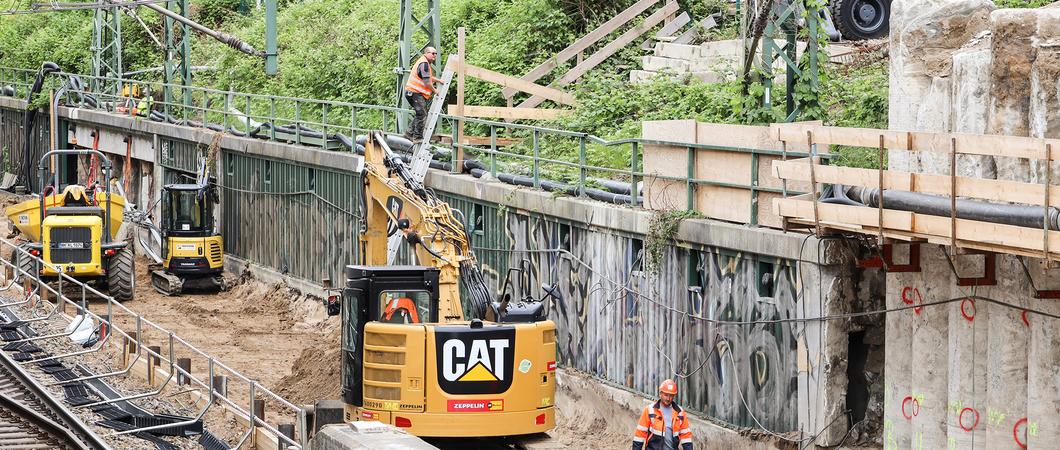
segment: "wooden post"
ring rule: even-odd
[[[255,399],[254,401],[253,410],[254,416],[264,421],[265,419],[265,403],[264,399]]]
[[[152,353],[148,353],[148,366],[147,368],[148,386],[154,386],[156,382],[156,372],[159,365],[160,367],[160,357],[156,356],[155,353],[161,354],[161,346],[149,346],[148,348]]]
[[[957,251],[956,224],[957,213],[956,204],[956,167],[957,149],[956,138],[951,136],[951,151],[950,156],[951,170],[950,179],[951,183],[950,187],[951,209],[950,232],[952,251],[955,255]]]
[[[807,141],[810,152],[809,157],[810,170],[811,194],[813,205],[815,228],[815,234],[819,239],[822,234],[822,230],[819,215],[819,203],[817,186],[815,169],[817,153],[813,138],[813,131],[807,131]],[[882,192],[880,194],[882,197]]]
[[[884,245],[884,226],[883,222],[884,212],[884,167],[885,138],[882,133],[879,137],[878,160],[879,167],[878,170],[878,187],[879,191],[878,208],[878,220],[879,224],[878,231],[878,243],[880,246]]]
[[[222,396],[227,396],[227,377],[222,375],[214,376],[211,384],[213,390]]]
[[[1043,224],[1043,263],[1043,275],[1049,267],[1050,256],[1049,253],[1049,218],[1050,200],[1051,178],[1052,144],[1046,144],[1044,196],[1043,207],[1044,211]]]
[[[467,62],[465,53],[466,31],[464,27],[459,27],[457,31],[458,35],[458,51],[461,64],[457,76],[457,105],[458,115],[464,117],[466,72],[466,64]],[[456,141],[454,145],[453,159],[451,169],[452,173],[462,173],[464,165],[465,153],[462,146],[464,141],[464,122],[461,117],[457,122],[457,126]]]
[[[181,369],[189,374],[191,373],[191,358],[177,358],[177,366]],[[178,385],[190,385],[191,383],[190,378],[182,373],[178,372]]]
[[[295,427],[293,423],[282,423],[278,425],[278,430],[281,435],[285,436],[293,441],[294,439]],[[279,438],[278,450],[286,450],[288,446],[287,442]]]
[[[14,277],[13,267],[9,266],[5,266],[3,284],[7,284],[8,281],[13,279]]]
[[[130,355],[136,353],[136,345],[137,333],[133,331],[127,333],[129,337],[123,340],[122,363],[123,367],[128,365]]]

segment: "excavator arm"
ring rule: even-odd
[[[471,297],[471,303],[476,310],[474,316],[482,317],[492,300],[479,269],[459,212],[437,198],[414,178],[402,159],[389,148],[382,133],[372,132],[365,143],[365,163],[362,175],[364,184],[365,212],[361,241],[363,260],[365,265],[382,266],[388,265],[387,238],[393,233],[401,233],[414,251],[418,264],[439,269],[439,317],[445,321],[457,321],[468,320],[460,300],[460,286],[462,282]]]

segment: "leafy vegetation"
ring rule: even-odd
[[[247,92],[372,104],[393,103],[397,52],[394,42],[398,27],[397,0],[281,0],[278,21],[280,49],[280,75],[265,76],[262,61],[242,54],[208,38],[195,36],[192,63],[213,68],[195,74],[195,84]],[[638,67],[643,51],[631,44],[569,87],[581,104],[570,116],[544,125],[615,139],[638,137],[642,120],[687,119],[723,123],[764,122],[783,118],[782,102],[775,102],[771,110],[761,109],[756,100],[765,94],[754,85],[750,97],[741,96],[739,82],[709,84],[693,80],[674,80],[661,77],[643,84],[628,84],[628,71]],[[441,18],[443,54],[455,51],[456,27],[467,27],[467,58],[471,63],[509,74],[523,74],[634,2],[630,0],[446,0]],[[91,73],[91,12],[65,12],[6,17],[0,24],[0,67],[37,67],[43,59],[57,62],[65,71]],[[820,85],[797,85],[800,102],[819,92],[823,103],[806,108],[830,124],[873,127],[886,126],[887,92],[886,62],[852,70],[840,70],[824,64]],[[249,0],[193,0],[191,14],[194,19],[240,37],[258,49],[264,48],[264,17]],[[162,61],[161,51],[149,36],[162,37],[162,19],[141,7],[137,12],[147,25],[146,29],[131,18],[123,15],[126,71],[155,67]],[[585,157],[591,165],[629,167],[629,146],[605,147],[589,143]],[[572,139],[541,138],[539,155],[576,163],[579,144]],[[498,86],[470,79],[465,100],[470,104],[504,105]],[[696,20],[725,11],[731,6],[726,0],[680,1]],[[720,20],[714,38],[735,37],[738,20],[729,14]],[[855,151],[840,150],[842,162],[857,165],[869,164]],[[529,141],[509,149],[512,153],[530,155],[533,151]],[[559,177],[568,179],[577,176],[576,170],[559,168]],[[158,79],[158,72],[142,75],[148,79]],[[562,66],[551,73],[565,72]]]

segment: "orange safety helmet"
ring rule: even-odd
[[[659,392],[677,396],[677,391],[678,391],[676,383],[671,379],[667,379],[662,382],[659,388]]]

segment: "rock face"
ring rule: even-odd
[[[964,80],[953,77],[954,54],[988,28],[990,13],[996,8],[990,0],[896,0],[892,5],[890,44],[891,52],[889,124],[892,130],[950,131],[953,126],[952,108],[955,90],[968,88],[960,85]],[[939,160],[939,155],[919,155],[903,151],[890,151],[889,166],[892,170],[919,171],[925,165],[925,171],[936,173],[948,173],[948,161]]]
[[[1055,388],[1060,380],[1060,321],[1030,320],[1016,308],[966,298],[958,303],[920,312],[891,314],[887,316],[884,424],[884,448],[1055,448],[1060,436],[1060,397]],[[895,130],[934,131],[1060,138],[1060,8],[998,9],[988,0],[894,0],[891,21],[890,128]],[[982,256],[952,255],[952,249],[940,246],[925,246],[921,272],[887,274],[887,306],[898,307],[912,295],[926,303],[969,296],[969,290],[958,286],[957,275],[984,273],[986,261]],[[1060,304],[1036,298],[1034,290],[1060,287],[1060,272],[1011,255],[997,255],[995,285],[977,287],[972,294],[1024,308],[1060,313]],[[961,155],[957,165],[957,175],[1044,184],[1048,170],[1051,184],[1060,184],[1060,165],[1019,158]],[[948,155],[890,151],[890,170],[950,174]]]

